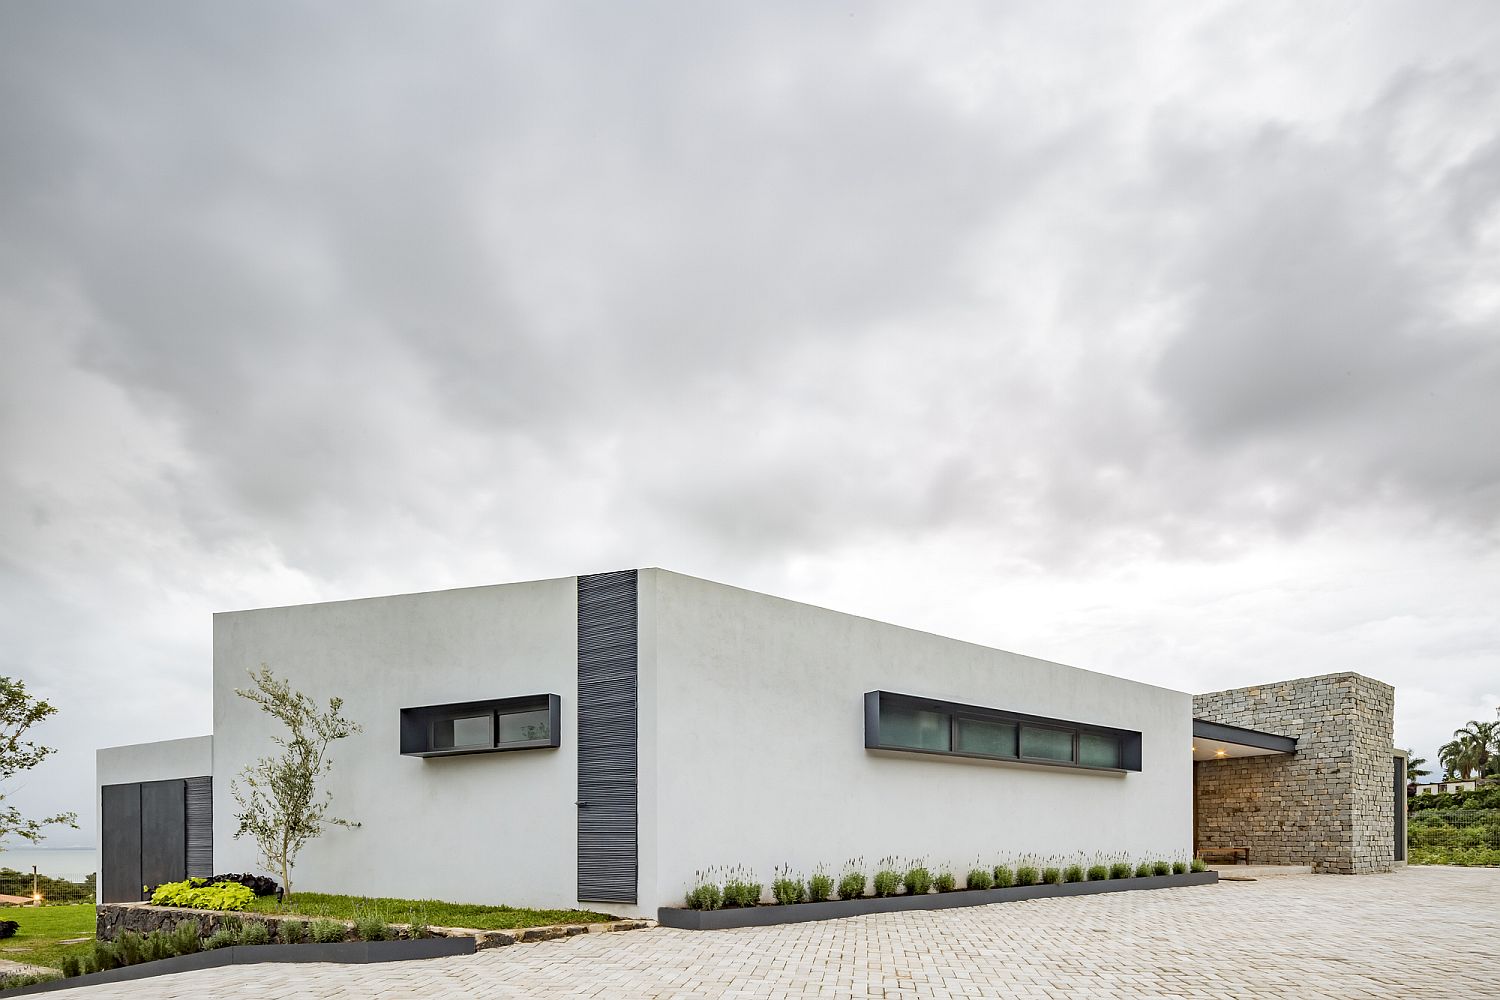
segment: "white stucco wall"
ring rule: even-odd
[[[96,754],[95,812],[97,819],[95,837],[96,858],[103,858],[102,833],[102,787],[108,785],[206,776],[213,774],[213,736],[197,737],[97,749]],[[97,886],[102,893],[103,881],[101,877]]]
[[[358,830],[333,827],[304,849],[293,874],[296,889],[537,906],[573,906],[576,889],[576,579],[571,578],[313,605],[218,614],[214,617],[215,865],[222,870],[265,869],[250,838],[236,840],[231,780],[250,762],[274,749],[268,740],[280,726],[233,690],[248,685],[247,670],[265,664],[322,704],[334,694],[343,698],[345,715],[363,725],[365,732],[333,745],[333,813],[362,823]],[[399,755],[400,708],[543,693],[556,693],[562,698],[561,748],[424,759]]]
[[[642,607],[651,609],[655,680],[649,710],[659,722],[652,754],[641,765],[651,769],[655,800],[654,886],[642,880],[643,902],[677,904],[696,870],[712,865],[747,864],[769,886],[775,866],[788,864],[805,875],[821,862],[835,875],[846,859],[862,856],[870,870],[886,855],[926,859],[935,866],[951,865],[960,879],[976,859],[989,865],[1026,854],[1053,856],[1124,851],[1135,857],[1188,857],[1191,847],[1191,699],[1190,695],[657,570],[642,571]],[[1123,775],[914,755],[872,753],[863,747],[863,694],[876,689],[1142,732],[1142,772]]]

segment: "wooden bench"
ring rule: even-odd
[[[1197,856],[1205,862],[1221,860],[1226,860],[1233,864],[1249,864],[1248,856],[1249,852],[1248,847],[1207,847],[1198,849]]]

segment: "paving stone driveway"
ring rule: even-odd
[[[701,932],[655,929],[501,948],[465,958],[366,966],[290,965],[238,966],[55,994],[61,999],[238,997],[277,1000],[335,997],[863,998],[880,997],[1163,998],[1320,998],[1500,998],[1495,946],[1500,942],[1500,869],[1422,868],[1368,876],[1297,876],[1188,888],[1021,902],[934,912],[893,914],[772,928]]]

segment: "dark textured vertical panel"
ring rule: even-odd
[[[186,877],[186,837],[185,782],[182,778],[161,781],[143,782],[141,786],[141,882],[152,888],[166,882],[180,881]]]
[[[633,570],[578,577],[578,899],[589,901],[635,902],[637,898],[638,844],[637,825],[637,636],[638,632],[637,573]]]
[[[1393,790],[1394,794],[1393,811],[1394,848],[1393,861],[1400,862],[1406,860],[1406,848],[1407,834],[1406,830],[1407,788],[1406,757],[1393,757]]]
[[[212,776],[186,778],[186,873],[188,877],[209,877],[213,874],[212,803]]]
[[[142,899],[141,856],[141,810],[140,787],[138,783],[102,786],[101,823],[100,893],[103,903],[134,902]]]

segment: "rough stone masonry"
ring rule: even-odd
[[[1251,864],[1311,865],[1318,873],[1359,874],[1391,871],[1394,862],[1393,745],[1394,688],[1351,671],[1197,695],[1194,699],[1194,717],[1207,721],[1296,738],[1296,753],[1195,762],[1195,844],[1199,847],[1248,846]]]

